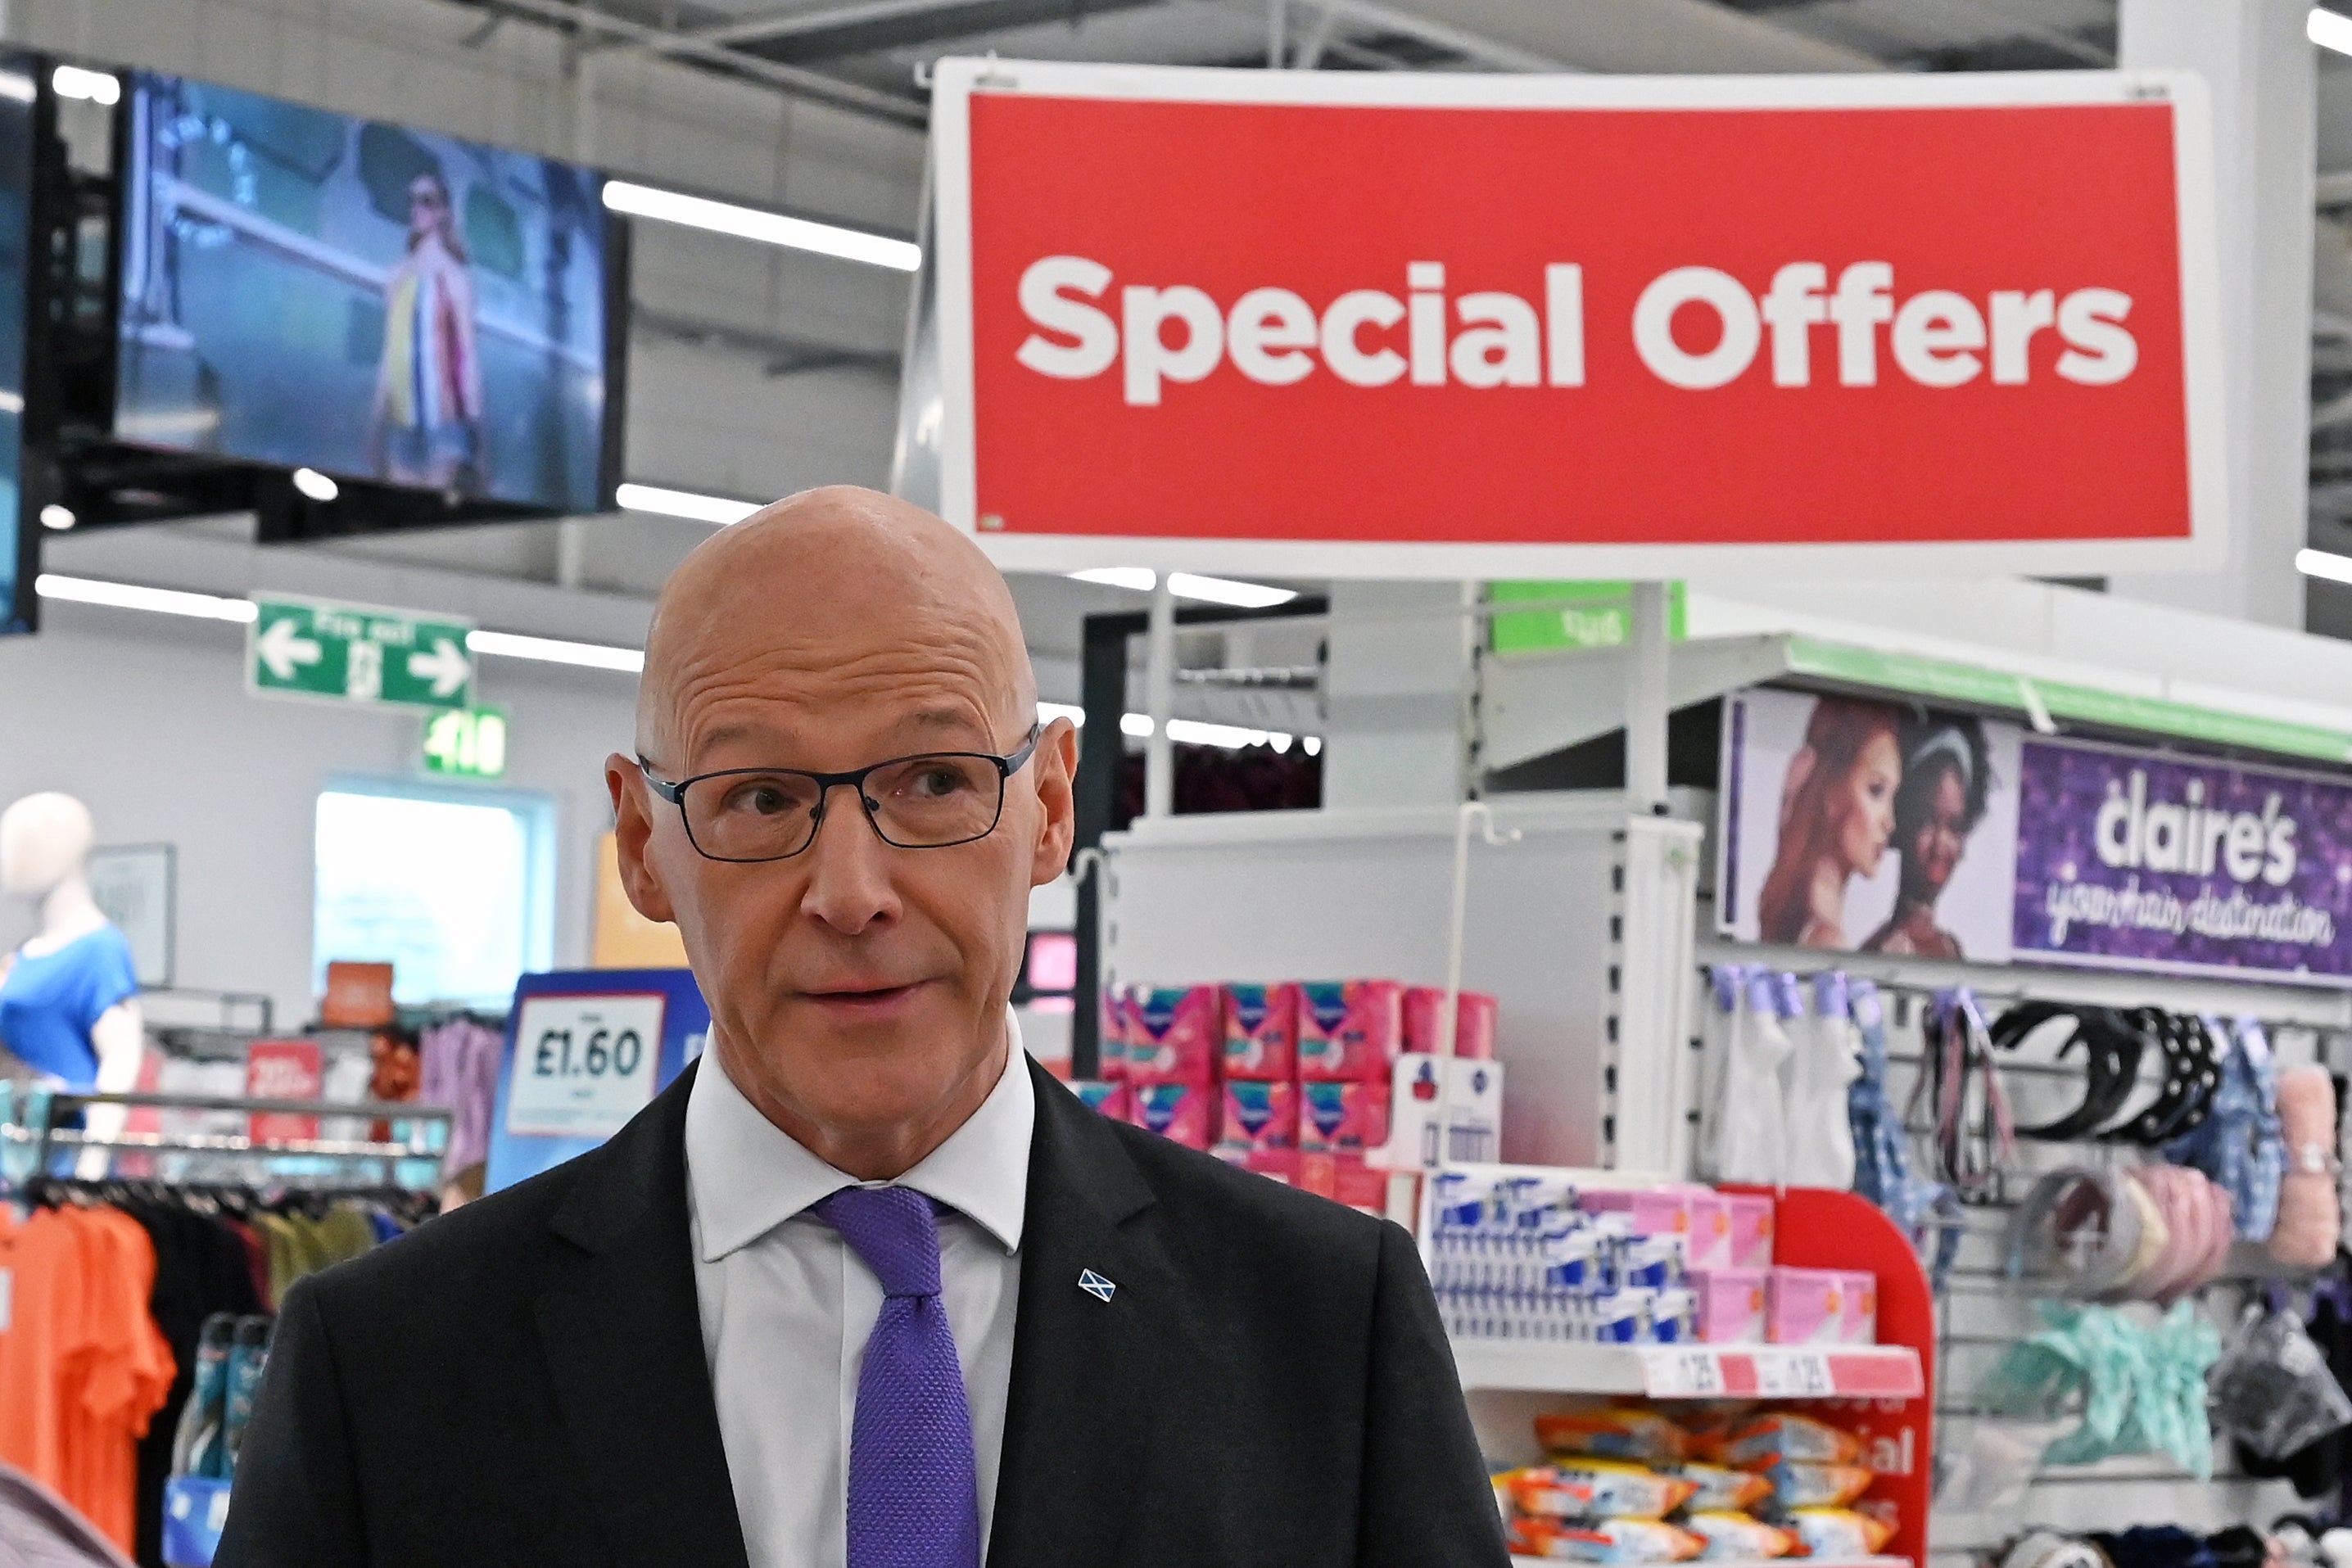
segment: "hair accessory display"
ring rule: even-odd
[[[1814,1007],[1807,1027],[1792,1025],[1796,1046],[1786,1071],[1787,1138],[1783,1178],[1788,1184],[1846,1190],[1853,1186],[1857,1156],[1850,1112],[1850,1087],[1861,1073],[1846,977],[1835,970],[1812,976]],[[1799,985],[1793,976],[1785,977],[1791,991]]]
[[[2006,1093],[1991,1059],[1990,1035],[1973,993],[1966,987],[1937,992],[1929,1014],[1926,1042],[1927,1071],[1922,1074],[1912,1109],[1916,1112],[1923,1096],[1932,1104],[1937,1175],[1966,1198],[1989,1193],[2015,1152],[2015,1131]]]
[[[2333,1082],[2324,1067],[2298,1067],[2280,1075],[2277,1099],[2285,1154],[2276,1224],[2267,1244],[2273,1259],[2290,1267],[2317,1269],[2333,1258],[2339,1243],[2341,1207],[2336,1184],[2336,1103]]]
[[[2082,1465],[2116,1455],[2161,1452],[2201,1481],[2212,1475],[2212,1437],[2207,1412],[2205,1376],[2220,1354],[2219,1333],[2183,1301],[2151,1329],[2110,1307],[2043,1304],[2046,1327],[2013,1346],[1987,1380],[1983,1392],[1990,1406],[2006,1414],[2041,1419],[2079,1418],[2079,1424],[2043,1450],[2044,1465]]]
[[[2229,1033],[2221,1082],[2204,1123],[2166,1148],[2168,1158],[2202,1171],[2228,1194],[2237,1233],[2247,1240],[2268,1241],[2276,1225],[2286,1150],[2279,1114],[2277,1075],[2265,1034],[2256,1019],[2240,1019]],[[2222,1030],[2210,1019],[2207,1026],[2219,1035]]]
[[[2280,1460],[2352,1424],[2352,1404],[2303,1322],[2284,1311],[2259,1302],[2248,1306],[2210,1380],[2215,1427],[2264,1459]]]

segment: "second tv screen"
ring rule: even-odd
[[[204,82],[143,72],[132,83],[125,163],[116,435],[123,441],[567,511],[597,511],[605,502],[607,389],[607,229],[597,175],[570,164],[383,122],[362,120]]]

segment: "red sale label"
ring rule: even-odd
[[[1460,577],[1505,569],[1647,576],[1717,564],[1928,566],[2084,571],[2196,564],[2220,547],[2220,415],[2203,100],[2193,79],[2159,75],[1891,79],[1384,78],[966,63],[942,65],[937,110],[942,491],[948,512],[1009,565],[1171,564]]]

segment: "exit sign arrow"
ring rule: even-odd
[[[247,668],[248,689],[258,695],[290,696],[360,705],[460,709],[473,704],[474,662],[467,648],[469,622],[421,612],[279,596],[255,596],[257,618],[249,624]]]

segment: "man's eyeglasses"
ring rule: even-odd
[[[846,772],[822,773],[785,768],[743,768],[717,771],[670,783],[658,778],[642,757],[638,762],[653,792],[678,806],[692,846],[707,859],[731,862],[758,862],[789,858],[805,851],[814,840],[834,788],[847,787],[855,792],[873,829],[885,842],[904,849],[948,847],[985,838],[1000,821],[1006,780],[1029,761],[1042,736],[1042,725],[1034,725],[1018,748],[1008,756],[960,752],[929,753],[890,759]]]

